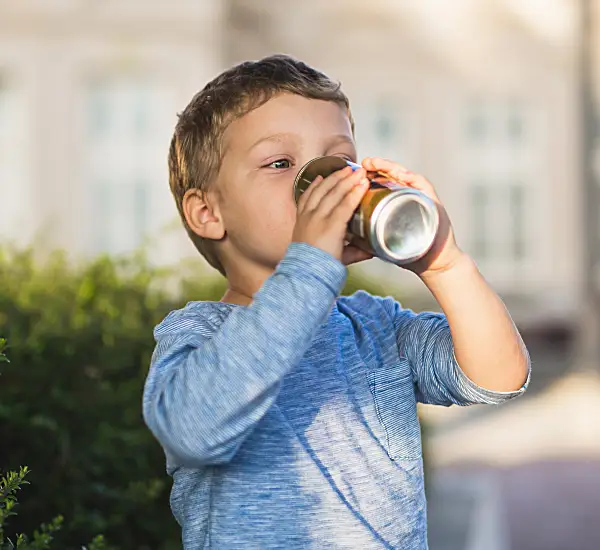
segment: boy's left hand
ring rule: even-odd
[[[399,164],[385,159],[374,157],[368,157],[363,160],[362,165],[369,172],[378,172],[387,179],[404,186],[413,188],[424,193],[436,203],[439,213],[439,230],[433,245],[425,257],[409,265],[405,268],[414,272],[421,278],[437,273],[444,272],[453,267],[464,254],[457,245],[449,217],[444,207],[441,203],[433,186],[424,176],[411,172]],[[379,175],[375,179],[382,180]]]

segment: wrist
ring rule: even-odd
[[[473,259],[466,253],[459,250],[455,257],[442,268],[432,269],[426,270],[418,275],[419,277],[427,287],[437,286],[444,281],[449,279],[453,279],[457,276],[466,277],[473,274],[478,273],[478,269]]]
[[[313,278],[317,279],[326,285],[334,295],[338,295],[342,290],[346,280],[347,274],[347,268],[336,258],[328,252],[318,247],[303,241],[293,241],[290,244],[284,257],[277,267],[277,273],[286,273],[303,276],[305,278]]]

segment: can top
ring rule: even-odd
[[[350,165],[348,161],[342,157],[332,156],[316,157],[304,165],[299,171],[294,182],[294,197],[297,202],[305,189],[319,176],[325,178],[331,174],[344,168]]]
[[[438,230],[439,220],[439,214],[436,205],[429,197],[415,190],[405,188],[389,195],[381,201],[374,216],[374,233],[372,243],[377,253],[395,263],[404,264],[412,263],[425,255],[433,244]]]

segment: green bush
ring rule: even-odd
[[[169,509],[170,478],[166,476],[164,454],[143,423],[141,412],[141,396],[154,344],[151,328],[170,310],[190,300],[219,300],[226,286],[222,277],[194,277],[194,266],[183,273],[151,268],[140,255],[117,260],[104,257],[75,266],[61,254],[53,254],[42,264],[37,264],[31,251],[0,251],[0,333],[10,341],[10,363],[3,363],[0,378],[0,470],[16,470],[23,464],[30,466],[28,495],[18,515],[11,519],[12,538],[15,533],[31,533],[50,518],[65,515],[65,525],[54,535],[57,549],[80,549],[80,543],[101,532],[111,543],[128,550],[168,550],[180,548],[180,531]],[[353,275],[348,282],[346,294],[366,285]]]
[[[0,550],[49,550],[53,548],[54,536],[61,528],[63,521],[62,515],[55,517],[50,523],[42,525],[34,531],[33,536],[29,537],[23,534],[19,534],[13,539],[5,538],[5,526],[8,518],[16,515],[15,509],[17,504],[16,492],[24,485],[29,483],[24,479],[29,472],[27,467],[22,467],[19,472],[11,471],[5,476],[0,478]],[[106,544],[103,536],[99,535],[95,537],[88,547],[83,546],[81,550],[112,550]],[[2,353],[2,341],[0,341],[0,358],[4,357]]]
[[[141,394],[153,347],[152,327],[171,309],[183,305],[165,289],[173,286],[170,274],[152,269],[139,257],[116,261],[104,258],[79,266],[71,266],[61,254],[55,254],[42,266],[37,267],[32,252],[26,251],[0,254],[0,333],[11,342],[10,362],[2,365],[0,408],[0,467],[8,471],[26,463],[31,470],[26,508],[10,523],[15,532],[31,532],[44,521],[61,514],[69,521],[56,536],[59,548],[79,548],[79,543],[100,532],[124,549],[157,550],[180,548],[179,531],[168,507],[170,480],[164,473],[164,454],[144,425],[141,416]],[[190,299],[219,299],[224,282],[210,280],[197,285],[185,285]]]
[[[17,504],[16,494],[22,486],[30,483],[24,479],[29,472],[28,467],[21,467],[19,471],[10,471],[3,477],[0,471],[0,550],[46,550],[50,550],[54,539],[53,535],[60,530],[63,520],[62,516],[57,516],[49,524],[43,524],[35,530],[32,537],[20,533],[13,540],[4,536],[8,518],[16,515],[15,509]],[[97,535],[87,548],[82,546],[82,550],[111,550],[106,544],[103,536]],[[0,337],[0,362],[8,362],[5,352],[6,346],[6,340]]]

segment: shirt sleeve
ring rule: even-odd
[[[455,405],[464,406],[478,404],[500,404],[523,394],[529,383],[531,372],[530,363],[526,382],[519,390],[511,392],[498,392],[481,387],[471,380],[462,370],[456,360],[453,341],[447,319],[443,314],[427,312],[417,314],[410,310],[404,308],[395,300],[388,298],[384,302],[392,320],[400,355],[406,357],[410,364],[419,402],[446,406]]]
[[[246,307],[237,306],[215,330],[207,330],[207,321],[196,312],[183,310],[170,314],[156,332],[157,344],[144,391],[143,410],[145,422],[163,447],[178,465],[193,467],[225,463],[231,460],[242,443],[276,400],[282,379],[301,359],[309,347],[316,331],[327,318],[346,278],[346,267],[327,253],[303,243],[292,243],[278,268],[255,295],[252,304]]]

